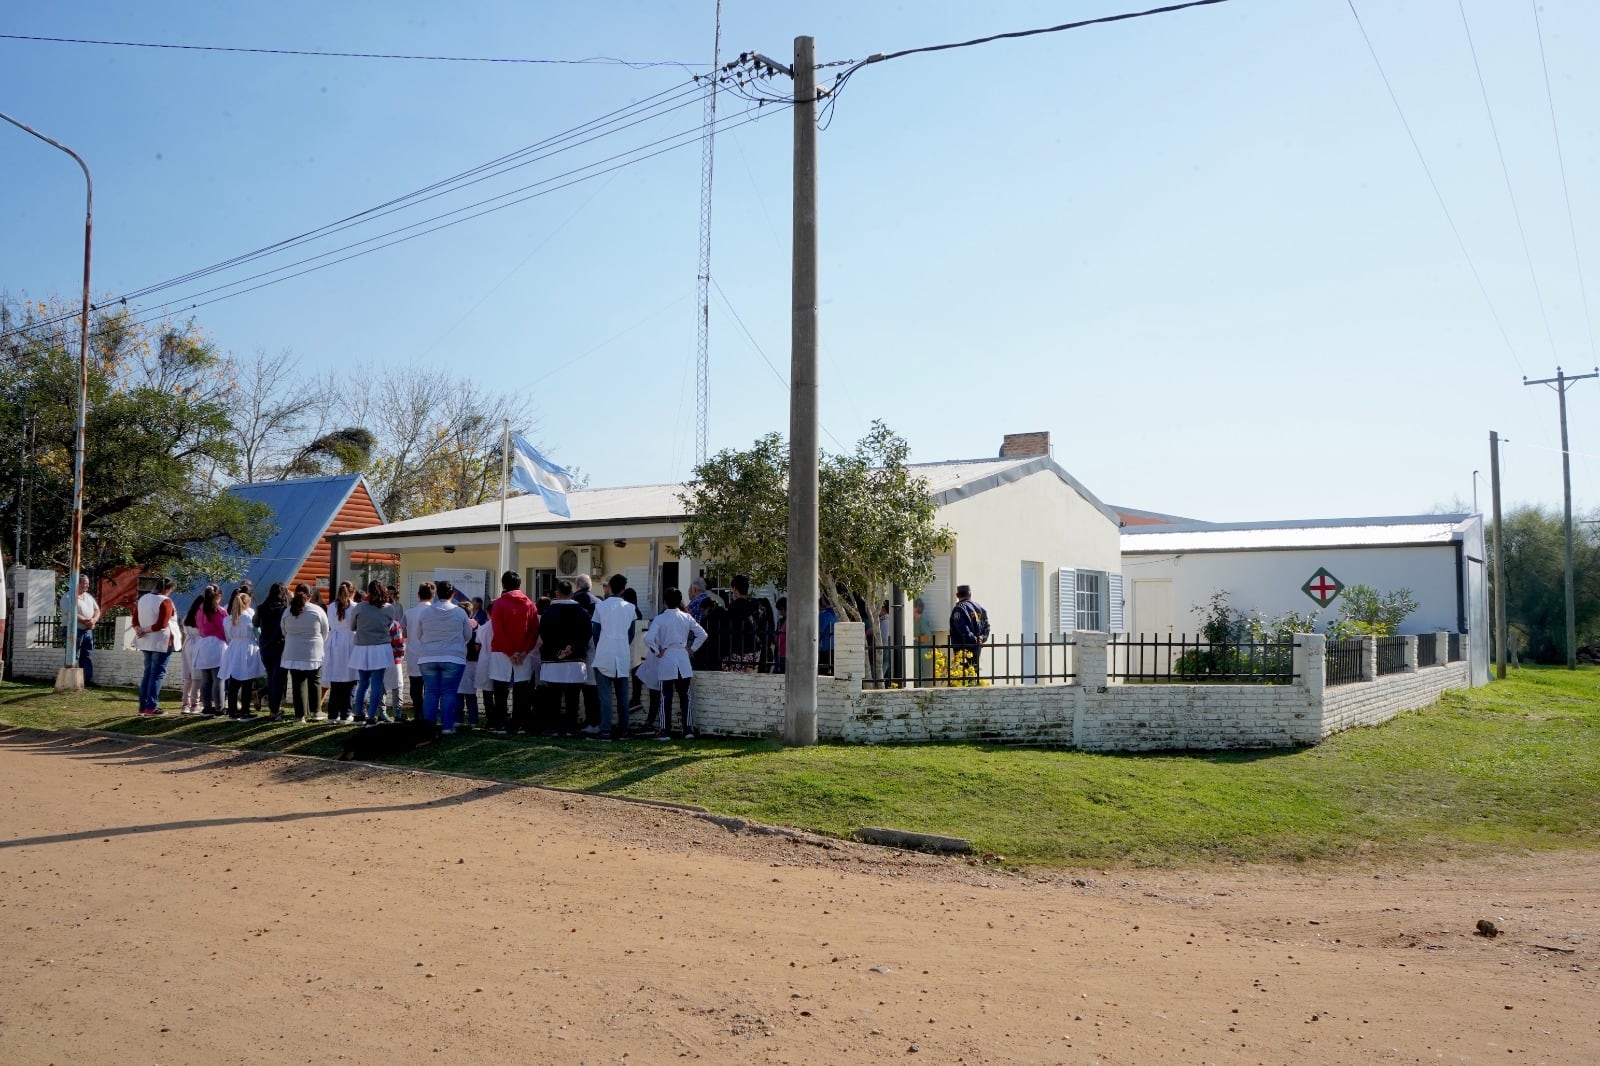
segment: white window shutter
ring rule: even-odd
[[[1076,628],[1077,577],[1075,569],[1063,567],[1058,569],[1056,581],[1056,598],[1057,632],[1062,635],[1072,634]]]
[[[1112,633],[1121,633],[1125,631],[1123,588],[1123,574],[1114,572],[1107,575],[1108,581],[1108,631]]]
[[[942,632],[948,630],[953,604],[951,558],[947,555],[936,557],[933,561],[934,577],[919,596],[924,601],[926,615],[931,621],[935,630]]]

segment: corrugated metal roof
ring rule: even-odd
[[[1464,525],[1476,519],[1473,515],[1451,514],[1250,523],[1231,525],[1194,523],[1177,526],[1125,527],[1121,537],[1121,547],[1124,554],[1400,545],[1449,543],[1465,535]]]
[[[678,495],[684,488],[683,482],[635,486],[576,490],[568,495],[571,520],[549,513],[539,496],[530,494],[510,498],[506,504],[507,527],[517,528],[681,518],[686,513]],[[1002,482],[1028,468],[1053,469],[1091,502],[1101,506],[1098,500],[1046,457],[1019,457],[908,464],[911,472],[927,480],[931,495],[942,504]],[[414,533],[440,533],[499,528],[501,504],[497,501],[364,529],[345,535],[354,538]]]
[[[233,555],[233,559],[245,567],[245,579],[250,580],[261,597],[272,583],[291,580],[361,479],[361,475],[354,474],[256,483],[232,486],[226,492],[244,499],[267,505],[275,530],[261,553],[255,556]],[[181,609],[186,609],[189,599],[200,594],[207,581],[202,581],[179,600]]]

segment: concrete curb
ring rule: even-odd
[[[971,841],[966,839],[905,831],[879,827],[862,827],[854,830],[853,837],[862,842],[901,849],[922,851],[940,854],[969,854],[974,850]]]

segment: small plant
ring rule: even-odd
[[[1408,587],[1381,594],[1369,586],[1358,584],[1345,587],[1340,596],[1340,618],[1328,626],[1330,635],[1336,639],[1346,639],[1368,635],[1377,636],[1394,635],[1403,620],[1417,609],[1418,605]]]
[[[952,687],[986,686],[990,683],[980,679],[968,656],[963,653],[951,653],[944,649],[936,649],[923,654],[931,656],[933,681],[937,685]]]

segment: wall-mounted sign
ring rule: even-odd
[[[1341,592],[1344,585],[1327,570],[1319,567],[1309,580],[1301,587],[1303,592],[1316,602],[1321,607],[1326,608]]]

